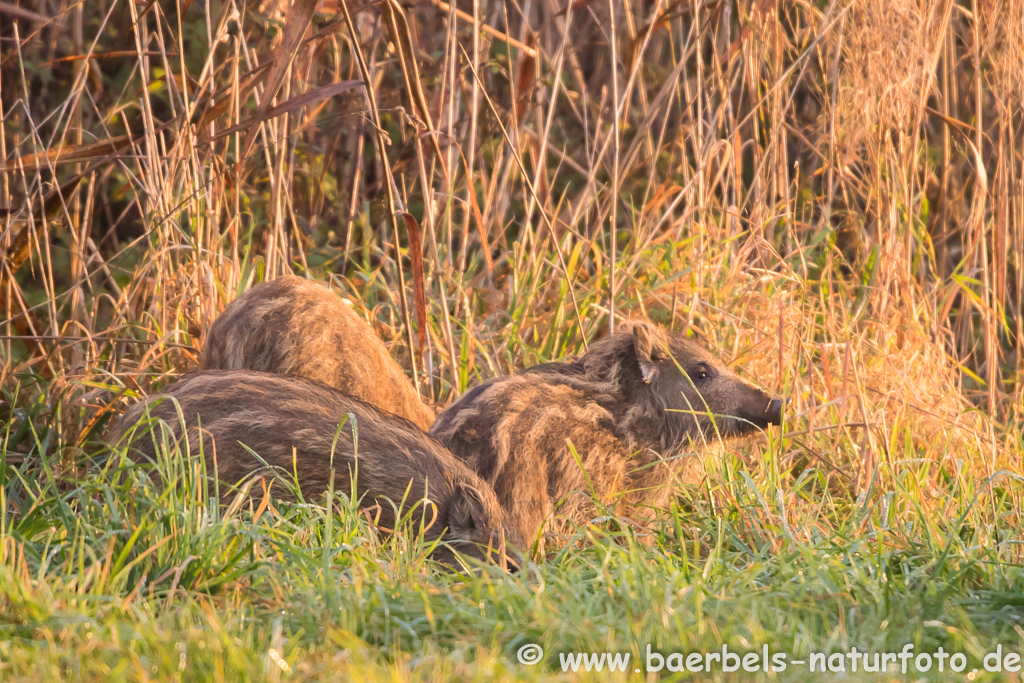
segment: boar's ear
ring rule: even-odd
[[[449,509],[449,527],[454,539],[467,540],[486,527],[486,515],[482,498],[480,492],[475,488],[469,485],[457,484],[454,489]]]
[[[657,374],[657,361],[662,360],[665,355],[659,346],[660,332],[649,323],[636,323],[633,328],[633,346],[643,380],[649,384]]]

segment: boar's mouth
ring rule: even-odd
[[[741,419],[750,423],[755,427],[763,429],[773,425],[781,425],[782,411],[785,401],[780,398],[772,398],[767,404],[761,412],[754,410],[739,416]]]
[[[517,574],[525,565],[525,559],[515,547],[507,544],[502,553],[500,548],[466,540],[449,539],[437,546],[432,554],[434,560],[454,570],[458,571],[465,568],[464,559],[487,564],[496,565],[511,574]],[[462,556],[461,561],[457,556],[455,551]]]
[[[712,438],[719,436],[723,438],[731,438],[746,435],[772,426],[781,424],[783,407],[785,403],[784,399],[778,398],[772,398],[766,402],[763,409],[759,410],[755,409],[742,411],[737,411],[737,414],[723,415],[706,412],[682,410],[677,412],[684,414],[689,413],[705,437]]]

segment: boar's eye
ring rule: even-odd
[[[714,377],[714,370],[707,363],[700,363],[690,368],[687,372],[688,376],[695,382],[701,382],[706,381]]]

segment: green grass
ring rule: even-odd
[[[202,482],[186,473],[164,492],[152,488],[145,470],[114,454],[72,485],[46,471],[6,470],[0,548],[0,674],[5,680],[74,679],[301,680],[334,677],[340,680],[533,680],[555,675],[578,680],[640,678],[649,646],[660,653],[769,650],[805,660],[813,652],[898,652],[909,642],[916,652],[963,652],[974,669],[996,645],[1018,653],[1024,646],[1024,570],[1013,559],[1018,531],[997,521],[1016,518],[1015,499],[1007,489],[1021,478],[1002,471],[990,479],[957,478],[932,505],[944,515],[925,511],[919,486],[929,466],[918,461],[896,465],[892,488],[865,502],[832,496],[814,469],[775,486],[771,463],[785,440],[774,439],[768,447],[753,445],[759,460],[746,467],[731,454],[716,453],[703,484],[686,486],[661,523],[639,534],[627,523],[612,520],[580,530],[570,544],[511,577],[490,566],[455,574],[433,563],[412,533],[382,539],[340,494],[333,506],[274,504],[255,517],[253,508],[225,511],[205,501]],[[629,674],[561,673],[558,654],[578,652],[631,652]],[[531,667],[516,662],[519,648],[532,642],[544,647],[543,662]],[[791,665],[772,680],[813,679],[806,666]],[[744,681],[743,673],[714,677]]]

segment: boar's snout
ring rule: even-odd
[[[763,392],[740,416],[743,419],[762,429],[775,425],[781,424],[783,406],[786,402],[785,398],[771,397]]]
[[[765,412],[768,425],[777,425],[781,424],[782,410],[786,402],[785,398],[773,398],[769,403]]]

